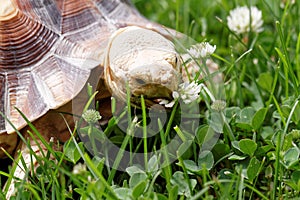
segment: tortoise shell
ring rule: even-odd
[[[151,28],[156,25],[148,21],[126,0],[1,0],[0,19],[0,111],[8,118],[0,117],[0,134],[15,132],[14,128],[10,125],[9,121],[18,129],[26,126],[26,122],[14,107],[18,108],[31,122],[45,114],[48,110],[58,108],[69,101],[78,94],[89,77],[91,69],[101,64],[102,60],[101,56],[106,46],[109,36],[119,28],[129,25],[134,25]]]

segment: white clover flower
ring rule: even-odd
[[[207,42],[203,42],[192,46],[191,48],[187,50],[192,57],[197,58],[204,58],[210,56],[216,49],[216,45],[213,46]]]
[[[186,83],[186,82],[179,85],[179,89],[178,91],[180,95],[181,98],[185,104],[188,104],[198,99],[201,88],[201,85],[198,84],[194,81],[190,83]]]
[[[227,17],[227,21],[229,29],[238,34],[246,33],[250,31],[250,26],[252,31],[258,33],[263,31],[262,24],[263,26],[262,13],[257,7],[253,6],[250,7],[250,9],[246,6],[241,6],[243,7],[238,7],[233,10],[230,11],[230,15]],[[250,14],[251,16],[251,26],[250,23]]]
[[[76,164],[73,168],[72,173],[75,174],[80,174],[85,172],[86,170],[87,172],[87,168],[85,164],[80,163]]]
[[[185,82],[180,84],[178,90],[179,91],[173,91],[172,96],[173,96],[173,100],[170,102],[166,100],[161,101],[160,104],[165,105],[165,107],[173,107],[174,104],[177,99],[181,98],[184,103],[187,104],[188,104],[198,99],[200,91],[201,91],[201,85],[198,84],[194,81],[190,83]]]
[[[85,111],[82,115],[83,118],[87,123],[92,124],[96,123],[96,122],[102,118],[102,117],[99,112],[93,109],[89,109]]]

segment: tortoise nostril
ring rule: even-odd
[[[142,79],[138,78],[137,78],[135,80],[138,84],[142,85],[147,83]]]

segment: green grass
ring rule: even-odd
[[[198,42],[208,41],[218,47],[212,58],[219,66],[224,76],[224,83],[221,92],[213,91],[216,98],[226,100],[226,108],[216,111],[211,108],[212,101],[206,93],[202,93],[200,101],[188,106],[178,103],[167,113],[148,113],[142,100],[141,110],[132,109],[129,104],[120,115],[115,115],[106,126],[97,127],[92,124],[80,129],[88,137],[93,137],[92,143],[86,146],[79,138],[73,137],[64,145],[63,152],[50,151],[40,158],[40,166],[33,176],[28,170],[28,181],[21,181],[17,186],[18,193],[15,199],[168,199],[295,199],[300,196],[300,109],[299,100],[300,60],[299,56],[300,42],[300,1],[281,9],[279,0],[226,1],[222,0],[213,1],[199,0],[163,0],[157,1],[133,0],[136,7],[149,19],[182,32]],[[227,28],[226,17],[236,5],[256,5],[263,13],[264,31],[259,34],[251,33],[241,36],[233,33]],[[101,148],[109,139],[118,147],[118,151],[112,157],[110,149]],[[11,180],[14,169],[12,166],[9,173],[1,170],[1,178]],[[74,174],[73,167],[83,163],[83,168]],[[168,144],[175,139],[175,150]],[[0,194],[0,199],[5,197],[5,187]],[[41,135],[34,129],[33,134]],[[157,117],[165,114],[166,118]],[[51,155],[55,160],[48,160]],[[126,166],[123,157],[128,162]],[[141,137],[154,134],[150,137]],[[52,145],[47,145],[50,150]]]

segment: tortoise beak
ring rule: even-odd
[[[161,101],[166,100],[172,100],[172,91],[171,89],[159,84],[154,84],[149,83],[151,84],[146,84],[135,89],[132,92],[131,100],[133,104],[137,105],[135,106],[140,106],[140,97],[143,95],[145,102],[146,106],[149,107],[155,104],[159,104]]]

